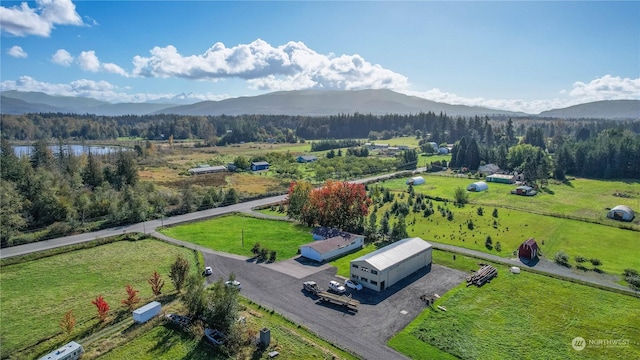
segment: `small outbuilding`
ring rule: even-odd
[[[357,281],[365,287],[377,291],[382,291],[400,281],[415,272],[431,264],[432,262],[432,248],[431,244],[418,237],[403,239],[370,253],[355,259],[350,262],[350,278]]]
[[[467,186],[467,191],[479,192],[488,190],[488,184],[482,181],[480,181],[471,184]]]
[[[519,195],[524,196],[533,196],[537,194],[537,191],[532,188],[533,187],[527,186],[520,186],[511,191],[511,194]]]
[[[536,242],[532,237],[521,244],[518,250],[518,257],[520,258],[532,260],[537,258],[539,253],[539,248]]]
[[[425,183],[425,179],[421,176],[415,176],[417,177],[413,177],[407,180],[406,183],[408,185],[420,185]]]
[[[629,207],[625,205],[618,205],[608,211],[607,216],[608,218],[620,221],[632,221],[635,216],[634,211]]]
[[[493,174],[486,177],[486,181],[489,182],[503,183],[507,184],[511,184],[515,183],[515,176],[513,175],[501,174]]]
[[[252,162],[251,165],[251,170],[254,171],[260,171],[269,170],[270,163],[263,161],[259,161],[261,162]]]
[[[328,261],[350,252],[360,250],[364,245],[364,236],[343,232],[341,232],[335,236],[321,240],[317,240],[300,246],[300,253],[303,257],[320,262]]]
[[[319,159],[315,156],[311,155],[302,155],[297,158],[297,162],[301,163],[305,163],[314,162],[318,160]]]
[[[152,302],[147,304],[142,307],[137,309],[133,311],[133,318],[136,323],[142,323],[146,322],[152,318],[160,313],[161,309],[161,303],[155,301]]]
[[[192,175],[207,174],[214,173],[223,172],[227,171],[227,167],[223,166],[200,165],[196,167],[188,170],[188,172]]]

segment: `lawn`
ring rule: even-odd
[[[241,299],[241,303],[246,309],[239,314],[245,317],[248,328],[256,334],[263,328],[269,328],[271,333],[271,347],[262,353],[254,352],[255,346],[249,346],[244,348],[237,358],[248,359],[269,359],[268,352],[276,350],[281,353],[277,359],[356,359],[352,355],[337,348],[316,336],[304,328],[291,322],[278,314],[267,310],[254,303]],[[173,326],[155,326],[149,331],[99,358],[103,360],[118,359],[147,359],[151,360],[160,359],[227,359],[200,337],[195,338],[185,332],[176,330]]]
[[[172,293],[174,289],[167,275],[171,264],[179,254],[192,261],[192,271],[198,271],[195,267],[196,258],[193,251],[173,246],[154,240],[141,240],[133,242],[122,241],[12,265],[3,266],[0,275],[2,290],[0,294],[1,307],[0,312],[2,324],[0,331],[2,342],[2,357],[30,358],[48,351],[61,344],[64,339],[58,324],[66,311],[72,310],[77,320],[77,325],[72,337],[88,333],[99,327],[95,307],[90,302],[101,294],[110,305],[112,314],[123,310],[119,302],[126,297],[125,287],[128,283],[140,291],[139,295],[144,303],[152,299],[152,292],[146,280],[156,271],[165,279],[164,294]]]
[[[260,243],[262,247],[276,251],[278,261],[294,257],[297,253],[299,246],[312,241],[309,228],[304,226],[285,221],[259,219],[253,217],[241,215],[228,215],[207,220],[163,229],[162,233],[171,237],[223,252],[252,257],[251,249],[255,243]]]
[[[614,358],[625,359],[640,358],[640,324],[637,320],[638,299],[631,297],[526,272],[516,275],[509,273],[505,267],[499,267],[500,276],[482,288],[467,287],[463,284],[453,289],[436,302],[435,306],[445,306],[448,312],[427,309],[402,331],[389,341],[389,345],[413,359],[429,359],[434,346],[462,359],[597,359]],[[597,348],[589,347],[579,352],[571,347],[572,339],[579,336],[587,340],[629,340],[631,344],[617,348]]]
[[[624,181],[609,181],[586,179],[573,179],[567,184],[556,182],[551,182],[546,190],[542,190],[535,196],[531,197],[517,196],[509,193],[516,185],[489,183],[489,190],[477,193],[469,192],[469,201],[487,206],[507,206],[511,208],[548,214],[559,214],[602,222],[614,226],[631,224],[616,221],[606,218],[607,208],[611,208],[617,205],[626,205],[640,212],[640,181],[636,180]],[[461,187],[466,189],[467,185],[479,180],[449,176],[421,174],[426,180],[426,184],[414,187],[416,192],[421,192],[433,197],[439,197],[453,200],[456,187]],[[406,179],[394,179],[378,183],[386,188],[403,191],[407,189]],[[635,224],[638,225],[640,219],[636,219]]]

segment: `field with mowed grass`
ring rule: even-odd
[[[505,266],[498,266],[499,276],[481,288],[467,287],[463,284],[450,291],[435,303],[434,308],[427,308],[401,332],[388,341],[389,345],[413,359],[431,359],[438,349],[462,359],[640,359],[640,324],[638,320],[638,298],[601,290],[532,273],[511,274]],[[574,350],[571,345],[574,337],[581,337],[587,340],[621,340],[630,342],[626,346],[601,348],[589,347],[581,351]],[[437,306],[444,306],[447,311],[438,310]]]
[[[488,183],[489,189],[483,192],[468,192],[470,202],[481,205],[506,207],[528,211],[567,216],[602,222],[616,227],[620,225],[635,226],[640,230],[640,219],[636,218],[634,223],[626,223],[606,218],[607,208],[612,208],[617,205],[626,205],[640,212],[640,181],[636,180],[622,181],[610,181],[586,179],[573,179],[567,183],[551,182],[546,190],[542,189],[536,196],[527,197],[509,194],[517,185],[494,183]],[[424,174],[419,174],[427,180],[425,184],[413,187],[415,192],[431,196],[454,200],[456,188],[461,187],[466,190],[467,185],[480,180],[472,178]],[[394,179],[377,183],[392,190],[407,191],[406,179]]]
[[[162,294],[170,294],[175,291],[168,276],[170,266],[178,256],[183,256],[191,262],[192,271],[199,272],[196,266],[197,259],[194,251],[170,245],[154,240],[138,240],[117,242],[16,264],[3,266],[0,275],[2,289],[0,296],[2,325],[0,331],[2,342],[2,358],[32,358],[49,351],[70,340],[63,335],[59,323],[66,312],[72,309],[78,323],[70,339],[77,339],[98,330],[100,326],[95,306],[90,302],[101,294],[111,308],[110,321],[125,311],[119,302],[126,297],[125,287],[129,284],[140,291],[141,305],[154,299],[148,280],[156,270],[166,282]]]
[[[264,351],[256,351],[256,347],[253,343],[242,348],[236,358],[241,359],[269,359],[268,353],[272,351],[279,351],[278,359],[356,359],[356,357],[326,342],[304,328],[291,322],[278,314],[241,298],[240,303],[244,309],[238,314],[245,318],[247,329],[257,337],[261,328],[269,328],[271,337],[271,346]],[[229,359],[215,347],[211,345],[202,337],[193,335],[169,325],[161,325],[153,328],[147,332],[136,337],[127,343],[98,358],[102,360],[138,359],[142,360],[179,359]]]
[[[160,231],[165,235],[215,250],[249,257],[253,256],[251,249],[255,243],[260,243],[261,247],[276,251],[278,260],[293,258],[296,254],[300,245],[312,242],[310,228],[286,221],[260,219],[243,215],[229,215],[163,229]]]

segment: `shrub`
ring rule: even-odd
[[[483,216],[483,209],[482,207],[478,207],[477,209],[477,213],[479,216]]]
[[[487,236],[486,240],[485,241],[485,246],[487,249],[492,250],[493,248],[493,244],[491,236]]]
[[[587,259],[581,256],[575,256],[574,258],[577,263],[583,263],[587,261]]]
[[[501,250],[501,243],[498,241],[495,246],[496,251],[501,252],[502,248]]]
[[[474,228],[474,224],[472,220],[468,220],[467,225],[467,226],[469,230],[473,230]]]
[[[555,255],[554,258],[554,262],[558,264],[559,265],[570,268],[571,266],[569,263],[569,258],[567,254],[562,251],[558,251]]]
[[[492,215],[494,218],[498,218],[498,209],[496,208],[495,207],[492,213]]]

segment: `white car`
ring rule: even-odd
[[[231,287],[236,289],[239,290],[241,289],[241,284],[239,281],[235,280],[231,281],[231,280],[227,281],[226,280],[225,284],[227,287]]]
[[[348,279],[345,282],[345,286],[349,288],[354,289],[359,291],[363,289],[363,286],[359,283],[354,280]]]
[[[212,271],[213,272],[211,267],[207,266],[208,267],[205,267],[204,275],[207,276],[212,275]]]
[[[339,294],[346,292],[346,288],[336,281],[333,280],[329,282],[329,290],[333,291]]]

